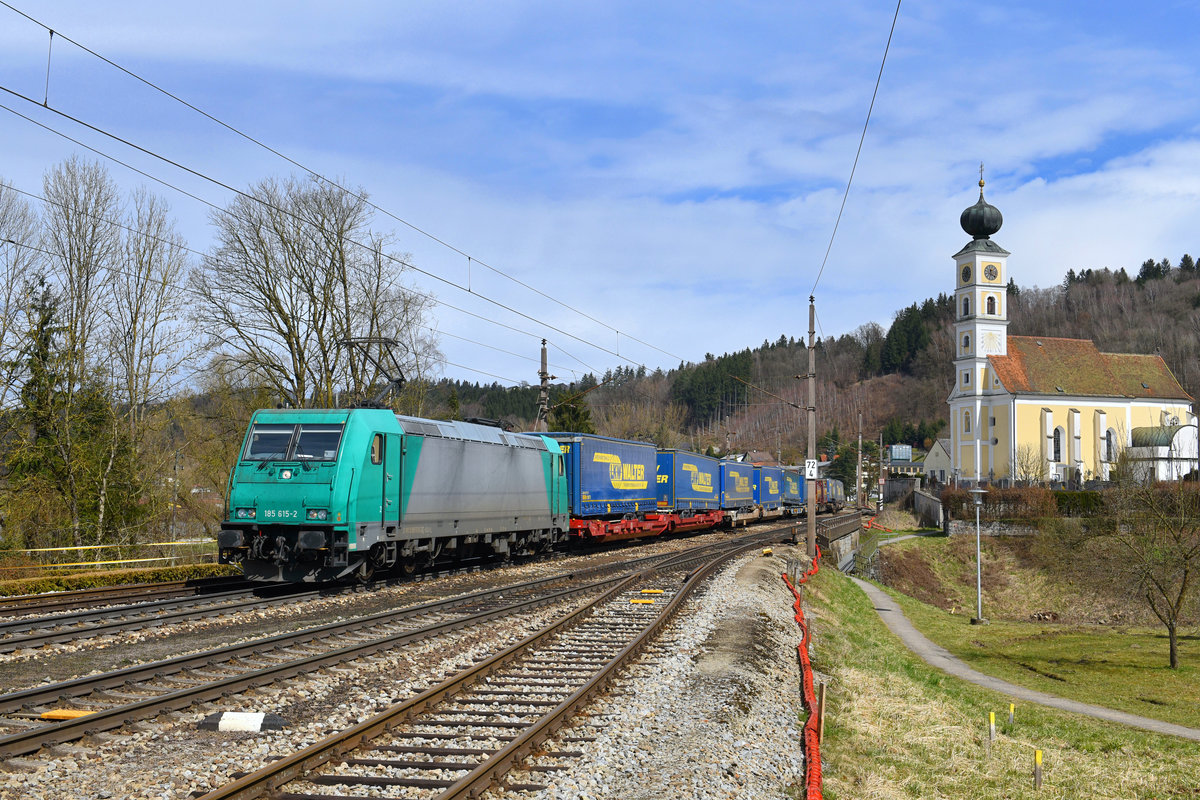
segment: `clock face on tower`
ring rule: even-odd
[[[971,277],[971,268],[968,264],[967,266],[963,266],[961,273],[962,282],[966,283],[970,281]]]
[[[985,267],[984,272],[985,278],[990,281],[995,281],[998,275],[998,270],[995,265],[990,265],[990,264]]]

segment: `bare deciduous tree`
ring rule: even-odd
[[[1090,572],[1094,577],[1128,586],[1133,596],[1141,599],[1167,630],[1169,645],[1169,663],[1172,670],[1179,667],[1178,630],[1181,622],[1196,600],[1197,579],[1200,575],[1200,494],[1194,484],[1184,482],[1145,484],[1123,479],[1116,488],[1106,493],[1106,508],[1111,516],[1111,525],[1092,530],[1091,535],[1083,544],[1084,558],[1098,567]]]
[[[48,417],[54,428],[51,439],[61,467],[63,497],[68,507],[73,542],[82,545],[81,511],[89,484],[99,478],[99,514],[97,538],[103,528],[107,481],[115,460],[115,442],[106,461],[91,464],[90,453],[81,452],[80,405],[92,402],[82,396],[94,392],[98,367],[108,361],[109,352],[97,335],[101,323],[111,315],[111,276],[119,258],[121,205],[115,184],[103,166],[73,156],[49,171],[42,182],[45,201],[42,249],[49,253],[48,272],[59,293],[62,342],[59,379],[61,391],[57,401],[59,412]]]
[[[23,367],[24,333],[28,326],[24,319],[28,306],[28,295],[34,274],[40,266],[39,227],[36,212],[15,192],[0,181],[0,408],[8,408],[15,400]]]
[[[109,327],[109,339],[113,347],[117,372],[116,396],[127,408],[130,436],[136,448],[141,439],[140,431],[150,404],[164,402],[182,381],[182,369],[191,355],[189,332],[185,327],[186,298],[178,289],[185,281],[187,266],[186,247],[182,238],[175,230],[164,200],[142,189],[134,194],[122,250],[121,266],[112,277],[112,315]]]
[[[390,252],[391,240],[370,230],[371,210],[361,192],[356,196],[317,180],[264,180],[233,201],[225,211],[212,215],[218,243],[192,281],[202,298],[197,316],[213,350],[223,353],[238,370],[272,387],[284,403],[300,406],[328,407],[338,404],[342,392],[360,398],[381,381],[380,371],[372,364],[356,358],[338,343],[352,337],[390,338],[406,343],[406,352],[397,355],[406,371],[427,368],[437,355],[433,342],[416,334],[432,301],[404,286],[405,258]]]
[[[1013,479],[1020,485],[1033,485],[1043,483],[1046,477],[1046,462],[1037,446],[1029,443],[1018,445],[1012,470]]]

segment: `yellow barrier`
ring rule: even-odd
[[[104,561],[45,564],[35,564],[13,567],[0,567],[0,570],[25,570],[38,568],[43,569],[51,569],[71,567],[78,567],[158,562],[179,560],[179,556],[169,556],[167,557],[109,560]]]
[[[90,545],[6,550],[0,550],[0,558],[7,556],[46,553],[79,552],[114,549],[119,553],[123,549],[135,548],[140,549],[158,547],[189,548],[189,550],[168,556],[98,560],[89,562],[49,563],[36,563],[0,567],[0,572],[7,571],[48,570],[67,568],[101,567],[105,566],[147,564],[167,562],[178,562],[205,550],[212,551],[206,546],[215,544],[215,538],[178,541]]]
[[[119,544],[107,544],[84,546],[70,546],[47,548],[0,550],[0,556],[11,553],[28,553],[90,550],[110,548],[132,547],[177,546],[213,543],[214,539],[209,538],[203,539],[168,542],[131,543]]]

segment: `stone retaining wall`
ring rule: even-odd
[[[991,536],[1027,536],[1034,535],[1039,532],[1036,527],[1025,525],[1015,525],[1003,522],[982,520],[979,526],[980,534]],[[949,535],[974,535],[976,531],[975,521],[947,520],[942,529]]]

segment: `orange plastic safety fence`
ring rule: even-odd
[[[817,715],[817,700],[814,689],[811,665],[808,653],[810,634],[801,604],[801,596],[785,572],[782,578],[795,597],[793,608],[795,612],[795,618],[802,632],[802,639],[798,649],[802,673],[802,694],[804,703],[809,715],[803,729],[803,745],[805,750],[806,794],[807,800],[822,800],[822,785],[819,734],[819,721]],[[810,569],[798,580],[801,585],[818,572],[820,551],[818,547]]]

